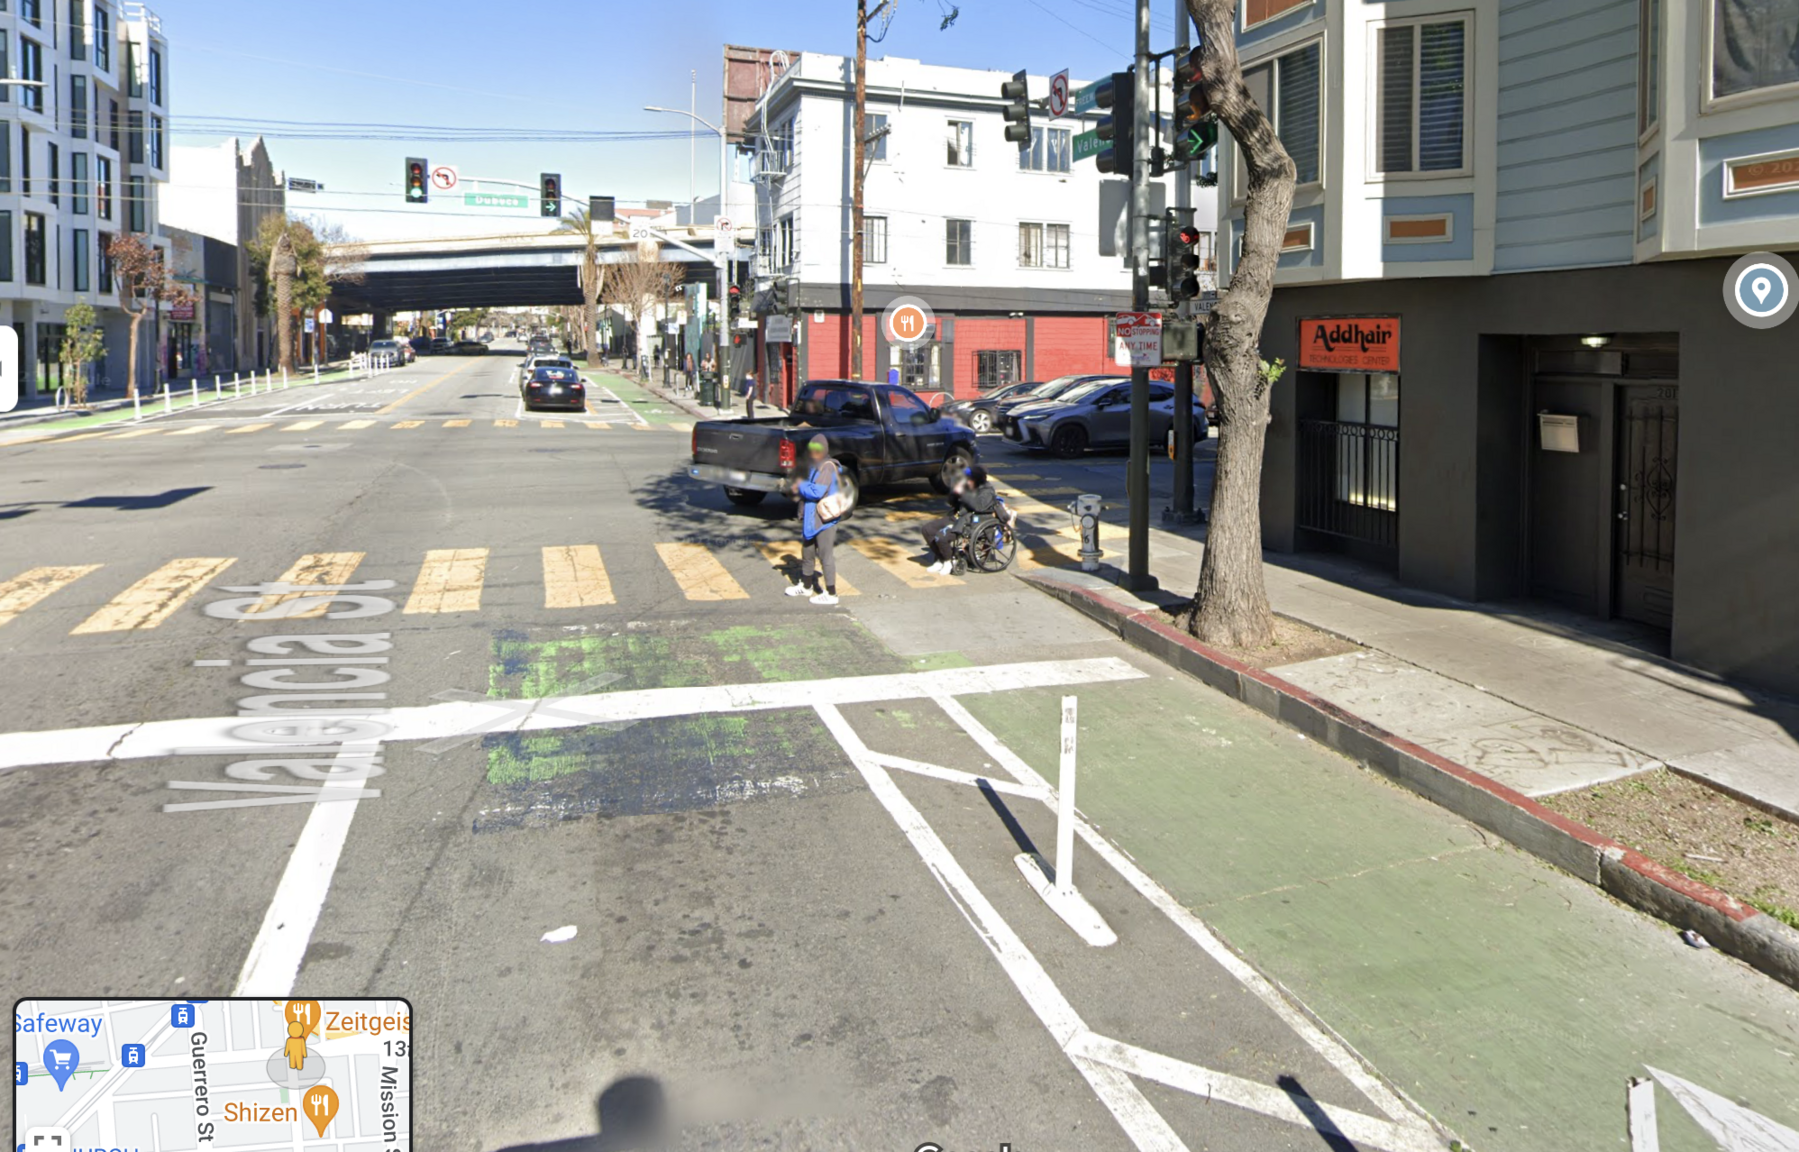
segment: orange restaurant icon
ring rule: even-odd
[[[1400,367],[1399,320],[1398,316],[1355,316],[1347,317],[1302,318],[1299,322],[1299,368],[1327,371],[1397,373]]]
[[[890,330],[887,334],[890,341],[902,343],[914,341],[924,335],[928,322],[927,318],[923,310],[915,305],[905,304],[891,311],[888,322]]]

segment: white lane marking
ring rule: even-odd
[[[909,802],[833,704],[818,703],[817,712],[876,797],[888,811],[929,870],[976,927],[982,939],[1057,1044],[1066,1053],[1072,1041],[1088,1032],[1086,1025],[1031,952],[965,872],[920,812]],[[1185,1152],[1187,1146],[1128,1078],[1086,1058],[1070,1056],[1071,1060],[1137,1148],[1149,1152]]]
[[[1148,901],[1171,920],[1210,957],[1284,1021],[1307,1044],[1355,1086],[1390,1119],[1425,1130],[1429,1126],[1416,1109],[1396,1095],[1340,1037],[1328,1032],[1281,990],[1225,944],[1196,916],[1077,814],[1075,832]],[[1047,805],[1054,806],[1056,797],[1046,780],[997,738],[958,701],[941,695],[934,700],[979,746],[1025,785],[1045,789]]]
[[[638,690],[544,699],[523,710],[517,700],[463,701],[391,709],[381,715],[388,728],[381,742],[433,740],[477,730],[487,731],[496,710],[516,715],[493,731],[534,731],[700,714],[730,713],[985,693],[1145,678],[1145,674],[1120,658],[1029,662],[831,679]],[[0,735],[0,770],[51,764],[268,750],[269,745],[232,737],[232,730],[246,721],[237,717],[209,717]]]
[[[1005,780],[988,777],[902,757],[870,751],[868,755],[873,762],[885,768],[907,772],[974,787],[990,787],[996,792],[1028,799],[1042,800],[1046,798],[1046,789],[1017,784]]]
[[[625,401],[611,389],[603,385],[598,385],[599,390],[604,392],[628,414],[633,422],[647,426],[649,422],[630,403]],[[607,423],[617,423],[617,421],[603,421]],[[587,376],[582,379],[588,380]],[[592,384],[588,381],[591,389]]]

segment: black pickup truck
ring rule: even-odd
[[[732,503],[756,505],[804,465],[807,441],[820,431],[826,436],[854,505],[863,486],[910,479],[927,479],[940,491],[976,458],[976,436],[903,387],[844,380],[814,380],[803,386],[789,415],[775,418],[701,421],[693,429],[693,461],[688,474],[698,480],[721,484]]]

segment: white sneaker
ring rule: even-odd
[[[812,591],[807,585],[796,583],[787,587],[784,591],[786,596],[795,597],[809,595]]]
[[[951,571],[952,567],[951,562],[945,561],[939,561],[929,566],[929,571],[936,575],[946,575]]]
[[[821,592],[810,597],[810,603],[815,605],[826,606],[832,606],[839,604],[839,597],[828,592]]]

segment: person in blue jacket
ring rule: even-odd
[[[798,498],[801,508],[803,545],[799,581],[785,590],[790,597],[811,594],[810,603],[817,605],[836,605],[839,601],[836,591],[834,547],[837,522],[825,520],[819,513],[819,502],[839,490],[840,470],[837,462],[830,458],[828,440],[823,434],[813,435],[807,445],[809,468],[806,479],[789,481],[788,490]],[[815,572],[822,575],[822,585],[818,581]]]

